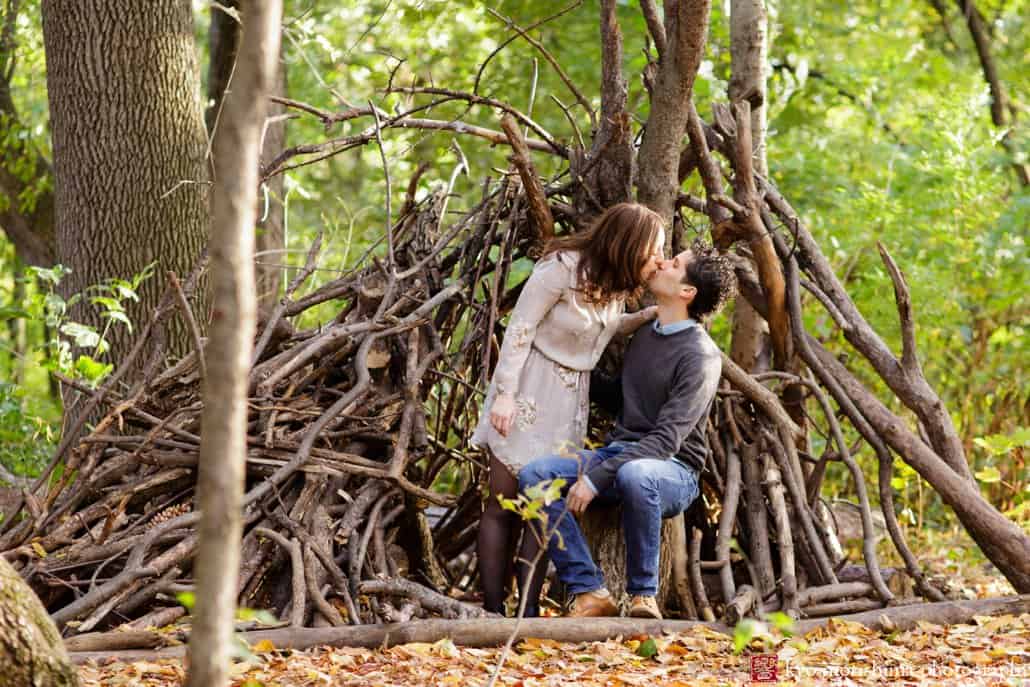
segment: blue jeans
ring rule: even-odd
[[[626,545],[627,594],[655,597],[658,588],[659,558],[662,519],[674,516],[686,510],[699,494],[697,471],[675,460],[639,459],[626,463],[618,470],[614,485],[600,493],[590,505],[622,503],[622,522]],[[603,574],[593,560],[576,519],[566,511],[565,494],[580,476],[602,462],[621,453],[625,445],[616,442],[596,450],[583,450],[572,456],[554,455],[535,460],[519,472],[520,491],[544,481],[561,478],[566,481],[562,498],[543,508],[547,515],[548,553],[569,593],[578,594],[604,588]],[[556,528],[560,538],[553,536]]]

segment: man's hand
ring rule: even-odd
[[[501,436],[506,437],[511,429],[516,409],[514,397],[512,394],[500,394],[495,397],[490,409],[490,423]]]
[[[569,511],[578,516],[582,514],[596,495],[593,490],[584,479],[580,478],[570,489],[566,497],[566,501]]]

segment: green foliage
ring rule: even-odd
[[[734,626],[733,641],[735,654],[740,654],[756,640],[761,642],[765,651],[769,651],[773,646],[793,635],[794,621],[786,614],[778,611],[766,615],[762,621],[751,618],[744,618]]]
[[[635,653],[640,656],[646,659],[652,658],[658,654],[658,646],[653,638],[649,637],[643,641],[637,649]]]
[[[34,476],[45,466],[56,444],[56,426],[51,416],[44,415],[42,410],[32,406],[33,399],[29,398],[26,390],[8,382],[0,382],[0,464],[18,475]]]
[[[559,478],[541,482],[522,491],[512,500],[498,494],[498,500],[503,509],[517,513],[523,521],[539,520],[542,528],[546,528],[549,523],[547,513],[542,509],[561,498],[561,491],[566,484],[566,480]],[[560,533],[555,531],[556,535],[560,538]]]
[[[7,310],[16,316],[42,320],[51,334],[44,344],[47,355],[44,367],[95,385],[113,369],[113,364],[100,362],[96,359],[109,349],[107,336],[112,326],[125,326],[131,333],[132,323],[126,313],[124,302],[128,300],[139,301],[137,292],[141,284],[153,274],[155,263],[151,263],[140,273],[128,280],[117,278],[109,279],[100,284],[87,287],[83,292],[73,295],[66,300],[57,293],[61,280],[69,273],[69,269],[59,264],[52,268],[29,267],[28,271],[35,276],[43,290],[35,292],[24,304],[24,310],[9,306]],[[102,331],[97,331],[94,327],[67,319],[68,308],[83,299],[100,308],[105,323]],[[90,351],[76,354],[76,349]]]

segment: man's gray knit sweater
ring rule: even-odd
[[[699,471],[703,469],[707,455],[706,422],[721,375],[721,353],[702,326],[692,326],[672,334],[662,335],[650,325],[644,325],[634,336],[625,353],[620,384],[595,373],[592,382],[592,395],[599,401],[614,400],[621,388],[621,405],[615,425],[607,438],[609,442],[634,442],[618,455],[606,460],[588,472],[587,477],[599,492],[611,486],[620,467],[630,461],[643,458],[662,459],[676,458]]]

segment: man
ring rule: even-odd
[[[538,459],[519,472],[520,489],[559,478],[572,485],[565,497],[546,506],[548,535],[556,529],[559,537],[549,537],[548,551],[560,578],[574,598],[568,615],[575,617],[618,615],[618,607],[605,586],[602,574],[592,559],[577,522],[565,510],[579,516],[593,500],[622,503],[622,522],[626,545],[627,592],[631,597],[628,614],[635,617],[662,618],[655,599],[657,593],[662,519],[682,513],[699,496],[699,476],[707,455],[705,426],[721,375],[721,353],[700,323],[720,308],[736,287],[731,265],[712,251],[697,247],[663,261],[647,285],[657,302],[657,318],[653,325],[640,328],[626,350],[621,377],[622,406],[606,446],[595,451],[585,450],[573,457],[557,455]],[[533,536],[525,536],[521,558],[527,561],[537,547]],[[534,608],[538,590],[530,590],[528,606]]]

